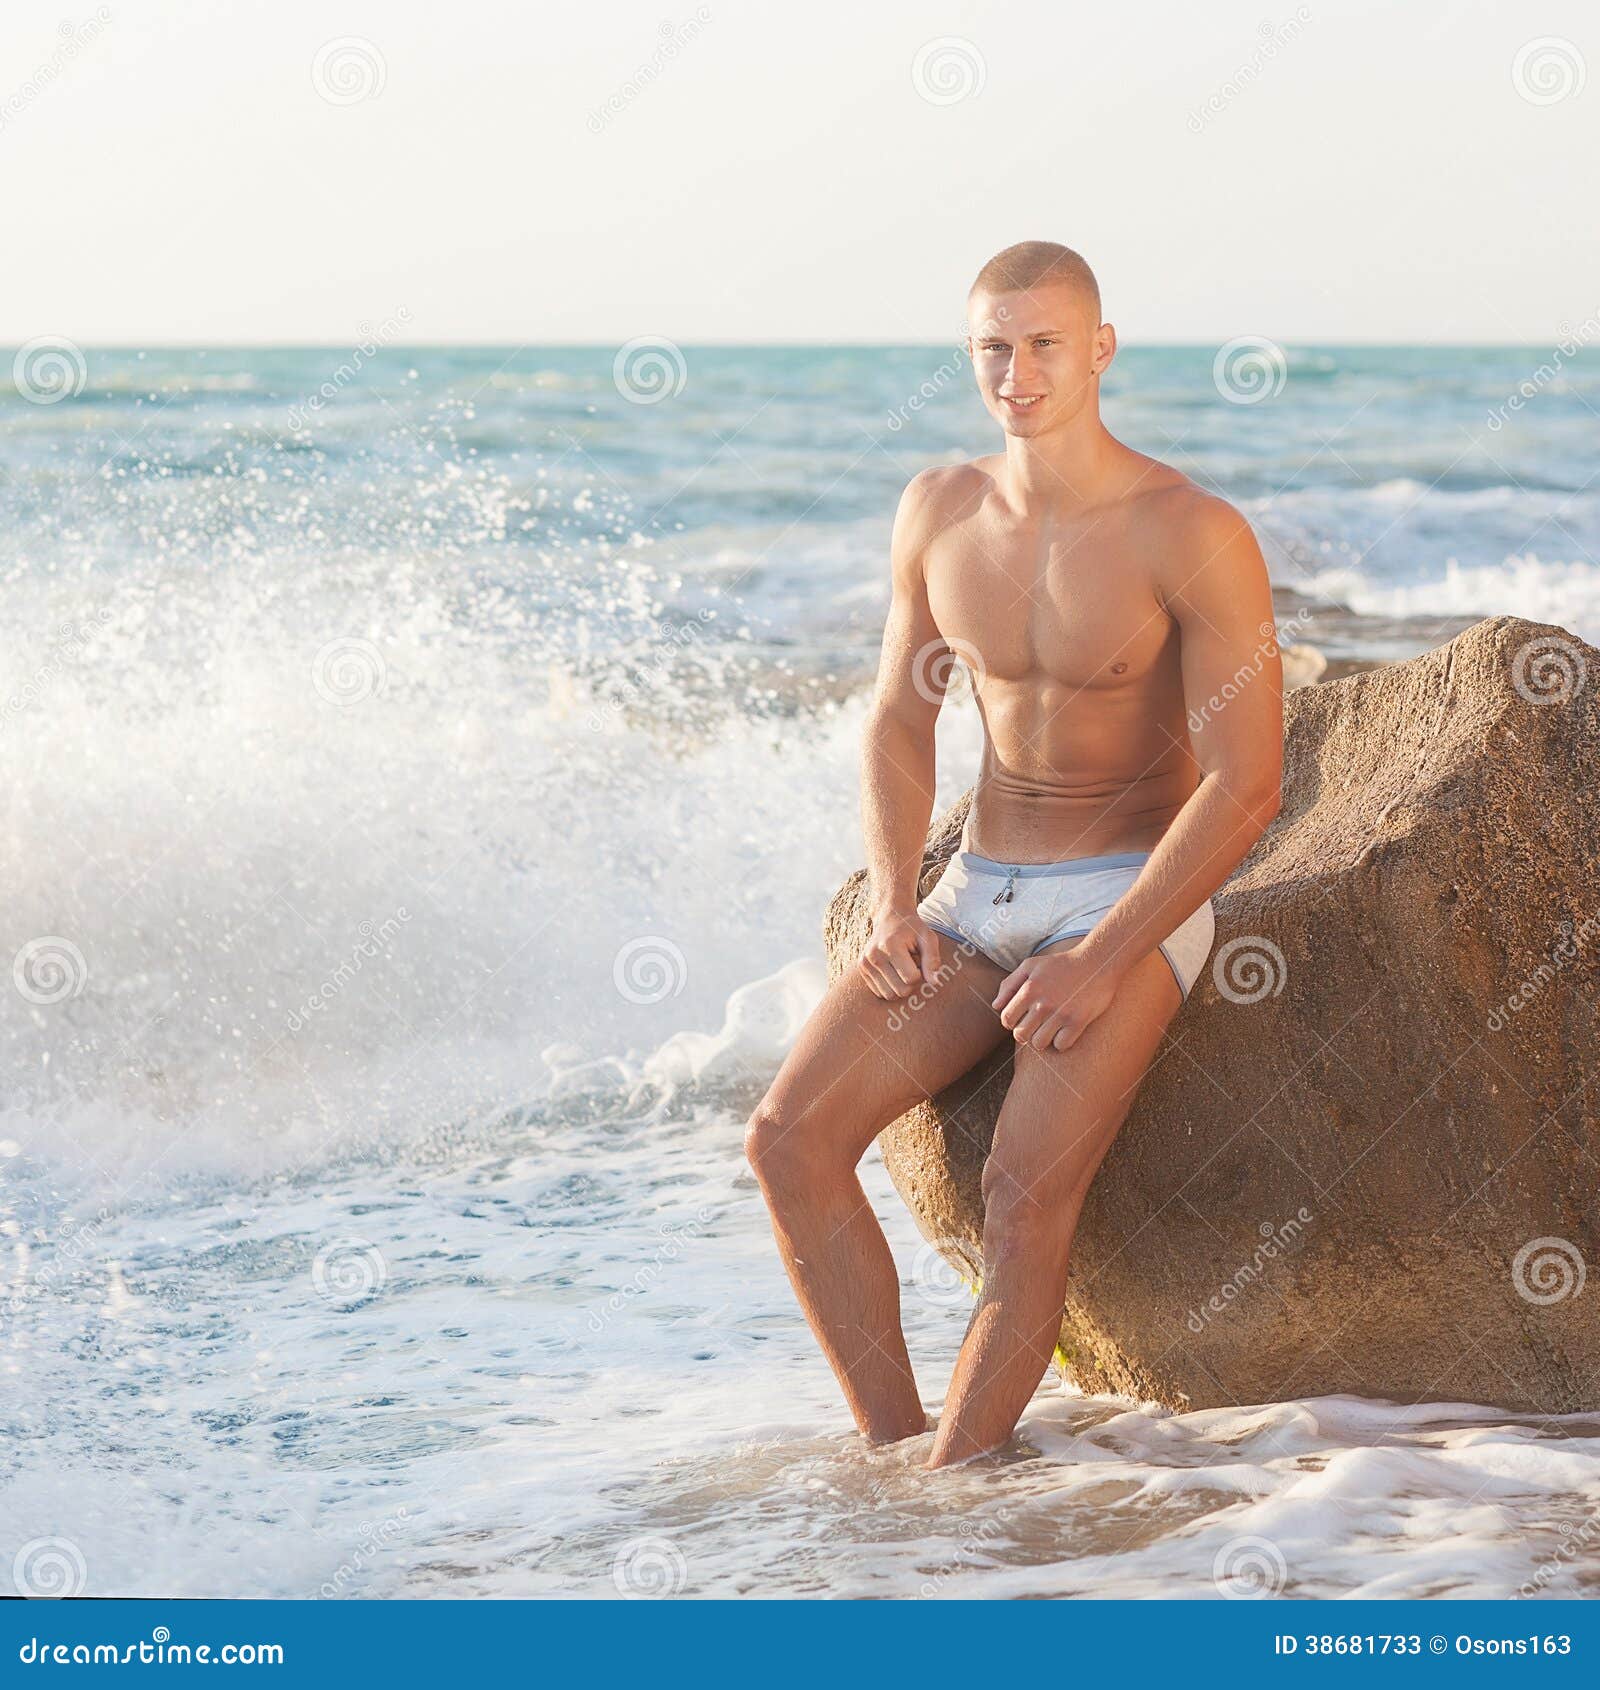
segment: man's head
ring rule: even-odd
[[[968,304],[969,348],[985,405],[1009,434],[1036,437],[1096,404],[1099,375],[1111,361],[1116,345],[1114,329],[1101,322],[1100,292],[1091,268],[1079,254],[1055,242],[1026,241],[1007,248],[985,263],[970,291]]]

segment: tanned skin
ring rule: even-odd
[[[1019,291],[977,290],[969,303],[969,350],[984,404],[1005,435],[1000,453],[920,473],[903,493],[891,546],[892,599],[864,746],[861,784],[874,925],[859,966],[832,985],[749,1122],[747,1146],[796,1295],[865,1437],[884,1443],[928,1430],[902,1334],[896,1266],[854,1170],[875,1135],[912,1105],[956,1080],[1007,1036],[1016,1041],[1015,1067],[984,1173],[983,1282],[926,1463],[937,1468],[1004,1447],[1050,1361],[1064,1304],[1071,1239],[1091,1179],[1122,1122],[1182,994],[1157,946],[1224,883],[1278,812],[1282,746],[1281,674],[1267,571],[1249,525],[1229,504],[1110,435],[1100,418],[1100,382],[1116,351],[1115,332],[1081,284],[1050,278]],[[1064,940],[1009,972],[931,929],[917,916],[918,879],[934,795],[934,728],[954,656],[970,667],[985,737],[968,847],[1005,863],[1048,862],[1129,850],[1152,852],[1134,884],[1087,937]]]

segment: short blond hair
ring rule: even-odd
[[[978,293],[1029,292],[1049,283],[1064,283],[1078,289],[1092,305],[1097,324],[1100,320],[1101,300],[1098,284],[1091,268],[1079,253],[1056,242],[1033,240],[1015,244],[994,255],[982,268],[969,291],[969,300]]]

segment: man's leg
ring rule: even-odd
[[[1004,1101],[985,1173],[984,1278],[979,1301],[956,1364],[928,1466],[944,1466],[999,1447],[1008,1440],[1048,1365],[1058,1336],[1073,1232],[1094,1174],[1123,1121],[1169,1021],[1183,998],[1165,958],[1156,952],[1129,971],[1111,1003],[1068,1051],[1043,1053],[1019,1045],[1011,1085]],[[1076,938],[1049,948],[1069,949]]]
[[[835,983],[811,1016],[749,1124],[746,1150],[768,1203],[778,1247],[808,1321],[837,1376],[859,1429],[873,1441],[892,1441],[927,1429],[900,1323],[899,1280],[886,1239],[857,1178],[855,1167],[878,1132],[913,1105],[957,1079],[1007,1035],[991,1005],[1005,972],[969,948],[946,939],[937,980],[908,999],[878,999],[854,969]]]

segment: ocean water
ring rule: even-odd
[[[898,487],[925,464],[988,448],[992,435],[953,349],[71,350],[0,358],[0,626],[4,1009],[0,1036],[0,1588],[181,1595],[859,1595],[1576,1594],[1600,1581],[1600,1421],[1519,1422],[1469,1404],[1406,1408],[1338,1398],[1182,1415],[1043,1385],[1004,1463],[928,1476],[924,1440],[884,1452],[861,1446],[790,1298],[741,1149],[742,1122],[822,986],[821,910],[860,856],[855,754],[886,596],[884,554]],[[1200,348],[1126,351],[1106,388],[1113,428],[1242,503],[1262,535],[1294,637],[1347,664],[1415,653],[1483,615],[1512,610],[1600,638],[1600,492],[1590,489],[1600,382],[1595,356],[1520,349],[1297,349],[1241,370]],[[918,1237],[874,1156],[863,1173],[903,1268],[908,1337],[930,1410],[937,1410],[969,1304]],[[942,797],[967,785],[979,743],[970,705],[941,722]]]

